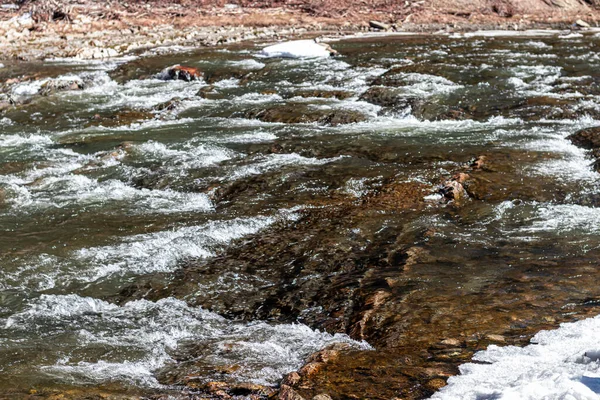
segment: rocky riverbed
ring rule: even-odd
[[[267,58],[260,50],[273,42],[274,31],[266,29],[252,41],[212,47],[167,49],[125,49],[126,57],[82,57],[44,60],[2,59],[0,111],[0,271],[1,307],[0,390],[6,398],[142,398],[421,399],[433,395],[479,350],[494,345],[525,345],[537,331],[598,314],[598,177],[595,167],[600,112],[596,54],[600,40],[593,29],[522,32],[491,32],[355,37],[328,41],[338,56],[306,59]],[[84,33],[65,42],[76,49]]]

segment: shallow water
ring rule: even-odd
[[[542,35],[530,37],[465,37],[423,36],[356,38],[332,42],[341,57],[313,60],[267,59],[257,56],[262,43],[89,65],[58,62],[22,65],[24,74],[41,74],[41,79],[11,86],[11,95],[27,103],[5,111],[0,120],[0,390],[22,391],[40,387],[115,385],[122,390],[180,390],[179,384],[160,377],[191,346],[202,347],[195,373],[206,381],[224,379],[276,386],[284,374],[300,367],[307,356],[333,342],[347,342],[362,350],[372,348],[350,329],[322,333],[316,320],[294,315],[263,321],[233,320],[241,296],[254,296],[279,282],[267,273],[246,274],[225,263],[192,289],[170,292],[160,298],[112,301],[145,276],[167,281],[188,262],[210,260],[247,239],[286,226],[293,230],[305,211],[315,207],[336,207],[335,202],[360,202],[379,192],[389,181],[419,183],[421,206],[407,214],[389,206],[345,224],[337,232],[311,231],[312,239],[340,244],[346,235],[356,250],[383,238],[411,243],[413,232],[428,232],[429,259],[419,263],[420,272],[406,279],[434,304],[485,291],[508,276],[550,259],[558,268],[597,263],[599,245],[598,178],[588,154],[565,138],[579,129],[597,125],[600,114],[599,38],[590,35],[568,38]],[[249,118],[248,110],[269,109],[288,105],[315,113],[342,110],[361,114],[364,121],[348,124],[270,122]],[[484,154],[489,163],[464,205],[448,204],[437,194],[440,184]],[[175,62],[204,69],[214,88],[206,98],[196,95],[208,83],[157,80],[159,71]],[[360,96],[374,85],[386,88],[399,98],[422,101],[408,106],[373,104]],[[85,90],[39,95],[44,82],[55,77],[88,81]],[[234,373],[224,378],[213,372],[226,365],[238,365]],[[375,348],[384,347],[386,335],[380,332],[370,340]],[[333,91],[344,91],[343,99],[324,95]],[[0,78],[12,76],[0,69]],[[428,328],[415,326],[415,333]]]

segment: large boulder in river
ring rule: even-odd
[[[367,116],[357,111],[346,109],[331,109],[315,108],[305,104],[283,104],[265,108],[253,108],[243,112],[241,116],[245,118],[262,120],[263,122],[284,123],[314,123],[333,126],[361,122],[367,119]]]
[[[189,82],[190,81],[201,80],[203,75],[197,68],[188,66],[175,65],[170,67],[165,68],[158,76],[159,79],[168,80],[181,80]]]

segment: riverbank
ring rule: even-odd
[[[19,8],[12,4],[5,4],[0,15],[0,45],[3,59],[27,61],[53,58],[104,59],[142,53],[147,50],[159,48],[161,52],[178,51],[182,47],[197,47],[212,46],[248,40],[289,38],[301,35],[320,36],[334,36],[372,32],[464,32],[480,30],[583,29],[596,26],[600,18],[600,13],[592,7],[567,7],[549,6],[506,10],[501,7],[473,2],[464,6],[408,1],[404,5],[393,8],[375,5],[371,8],[351,6],[342,11],[333,4],[328,7],[325,1],[316,8],[294,6],[257,8],[230,4],[209,7],[191,2],[187,4],[159,1],[142,4],[99,4],[91,2],[61,2],[59,6],[43,1],[26,3]]]

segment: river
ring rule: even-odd
[[[570,143],[568,135],[596,125],[600,116],[599,36],[531,31],[517,35],[495,34],[417,35],[350,37],[329,42],[339,56],[315,59],[264,58],[258,51],[268,43],[247,43],[166,54],[156,51],[105,61],[50,60],[43,62],[2,61],[0,79],[29,76],[3,89],[19,104],[0,112],[0,389],[9,398],[102,392],[120,396],[160,395],[187,398],[203,391],[207,382],[258,385],[259,389],[229,390],[236,398],[265,398],[285,375],[302,367],[308,355],[343,342],[344,354],[312,375],[302,376],[304,397],[326,392],[334,398],[424,398],[432,395],[459,366],[488,345],[525,344],[536,332],[597,314],[600,233],[599,178],[589,152]],[[205,79],[198,81],[162,80],[159,72],[175,63],[203,70]],[[503,393],[497,383],[488,393]]]

